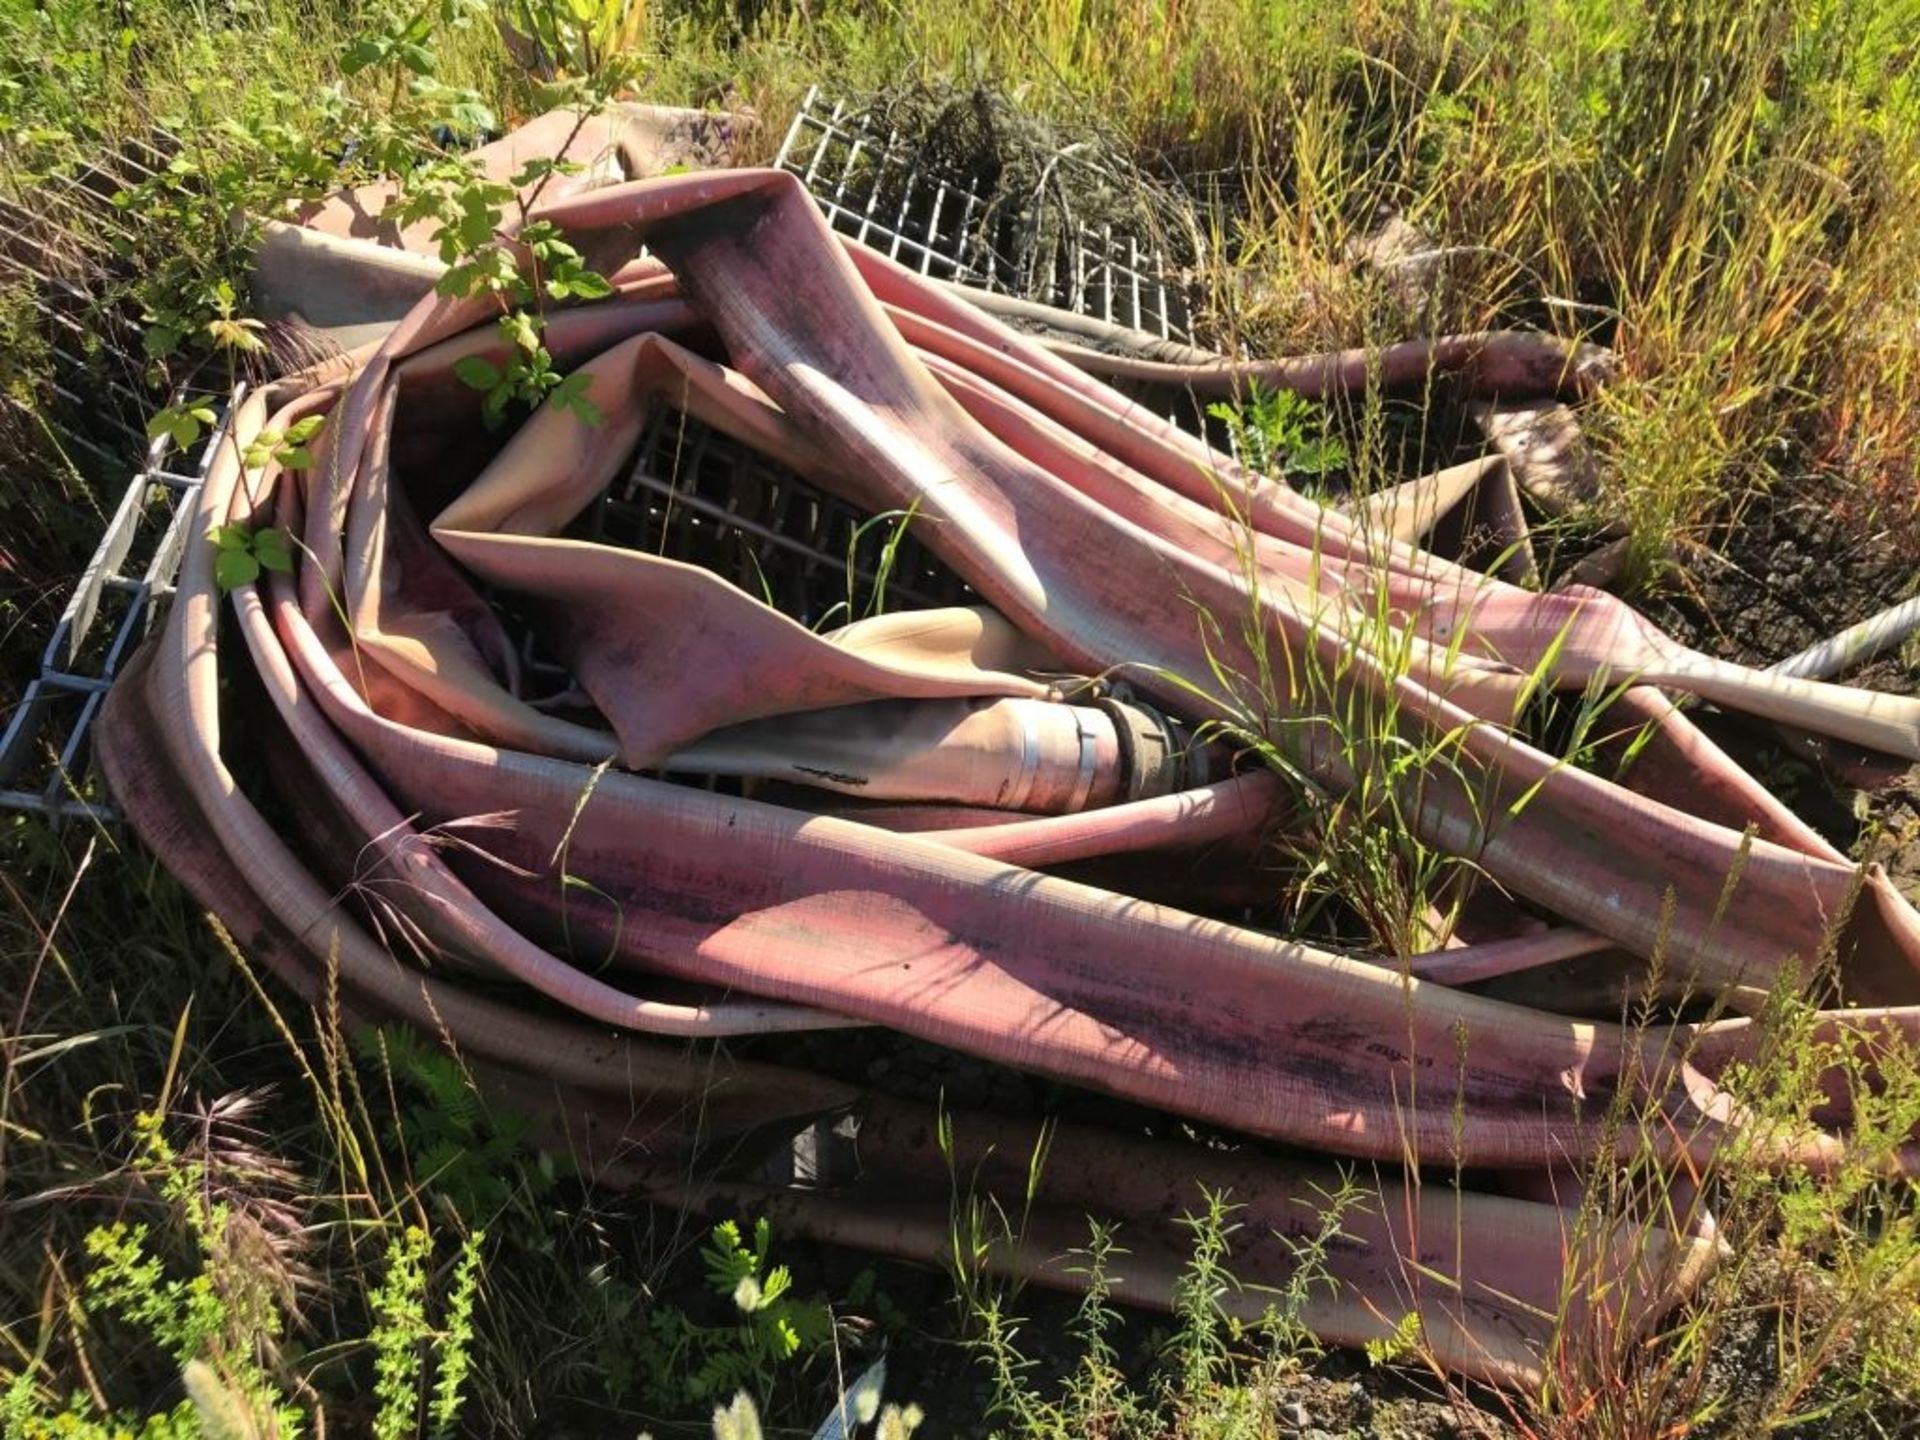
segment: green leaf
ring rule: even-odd
[[[781,1297],[791,1288],[792,1280],[791,1272],[787,1266],[781,1265],[773,1268],[769,1273],[764,1283],[764,1297],[769,1305]]]
[[[1307,475],[1324,475],[1344,468],[1348,459],[1345,444],[1336,438],[1323,437],[1318,439],[1305,441],[1293,450],[1286,468],[1292,472]]]
[[[224,592],[249,584],[256,580],[261,570],[261,562],[248,550],[233,548],[222,548],[217,553],[215,563],[215,577],[217,585]]]
[[[584,372],[575,372],[561,380],[549,395],[549,402],[555,409],[572,412],[585,424],[591,427],[598,427],[605,419],[599,408],[586,395],[590,381]]]
[[[467,136],[478,136],[497,128],[497,118],[490,108],[476,98],[462,98],[450,107],[446,121],[450,129]]]
[[[490,360],[478,355],[469,355],[458,360],[453,367],[456,377],[472,388],[484,391],[494,391],[500,386],[503,378],[500,369]]]
[[[435,292],[443,297],[462,298],[472,295],[478,287],[479,267],[471,261],[454,263],[461,252],[457,238],[449,231],[441,231],[439,243],[441,260],[450,266],[435,284]]]
[[[488,244],[496,227],[499,216],[489,210],[467,207],[454,226],[455,233],[461,245],[468,251],[478,251]]]
[[[780,1359],[790,1358],[800,1349],[801,1337],[790,1321],[784,1315],[776,1318],[773,1328],[776,1339],[775,1348]]]
[[[325,416],[313,415],[299,421],[289,428],[285,437],[287,441],[296,444],[302,444],[316,436],[324,426]]]
[[[482,405],[482,418],[490,426],[497,425],[504,416],[506,407],[512,396],[511,387],[503,385],[493,389],[487,393]]]
[[[381,37],[363,36],[352,43],[341,57],[342,68],[350,75],[359,73],[368,68],[385,62],[391,50],[391,42]]]
[[[503,338],[519,350],[531,356],[541,350],[540,330],[542,325],[538,317],[524,311],[516,311],[499,321],[499,330]]]
[[[216,526],[210,533],[210,538],[218,549],[249,549],[251,537],[245,527],[232,524]]]
[[[177,326],[154,324],[146,327],[142,333],[142,347],[147,356],[153,359],[165,359],[177,352],[183,333]]]
[[[585,299],[600,299],[611,295],[614,288],[609,280],[595,272],[583,269],[567,279],[574,296]]]
[[[510,292],[523,288],[516,259],[504,246],[490,245],[477,256],[476,264],[484,284],[493,291]]]

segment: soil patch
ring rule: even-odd
[[[1920,591],[1920,563],[1909,538],[1892,531],[1862,531],[1818,500],[1784,494],[1755,506],[1717,552],[1692,551],[1681,583],[1662,595],[1638,602],[1643,611],[1678,637],[1707,652],[1757,667],[1772,664]],[[1841,677],[1850,685],[1905,694],[1920,693],[1920,668],[1892,652]]]
[[[1920,591],[1920,559],[1908,534],[1864,528],[1836,514],[1825,499],[1784,492],[1753,507],[1717,552],[1691,551],[1680,581],[1661,595],[1636,601],[1644,613],[1678,638],[1707,653],[1757,667],[1769,666]],[[1702,715],[1702,722],[1727,749],[1825,834],[1860,859],[1879,860],[1909,898],[1920,899],[1920,769],[1838,743],[1724,716]],[[1833,678],[1840,683],[1888,693],[1920,694],[1920,644],[1909,643]]]

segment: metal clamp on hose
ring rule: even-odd
[[[1188,729],[1154,709],[1136,701],[1101,698],[1093,703],[1113,721],[1120,749],[1121,769],[1121,801],[1147,799],[1206,784],[1210,767],[1205,749],[1196,743]]]

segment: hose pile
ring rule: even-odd
[[[1339,1344],[1392,1335],[1410,1312],[1438,1362],[1473,1376],[1526,1383],[1567,1301],[1631,1331],[1690,1289],[1715,1253],[1708,1220],[1576,1234],[1553,1174],[1614,1152],[1702,1164],[1743,1125],[1717,1078],[1760,1043],[1748,1018],[1627,1029],[1511,1004],[1449,985],[1584,953],[1658,960],[1668,983],[1739,1013],[1831,951],[1849,1008],[1829,1022],[1869,1037],[1910,1037],[1920,988],[1920,919],[1878,872],[1860,873],[1673,708],[1672,691],[1920,758],[1920,702],[1743,670],[1686,649],[1598,590],[1536,594],[1466,568],[1257,476],[947,291],[831,234],[793,176],[743,170],[685,174],[569,195],[536,210],[584,253],[630,255],[609,298],[552,312],[545,343],[601,417],[543,407],[502,442],[485,437],[461,361],[507,359],[489,300],[429,297],[346,371],[299,376],[248,395],[209,476],[171,619],[109,701],[102,751],[114,793],[147,842],[253,953],[309,998],[442,1038],[548,1117],[599,1173],[668,1200],[755,1206],[797,1230],[928,1259],[946,1244],[948,1166],[925,1115],[906,1103],[684,1041],[872,1024],[1259,1139],[1375,1164],[1305,1320]],[[979,596],[977,607],[887,615],[821,636],[701,568],[568,533],[622,467],[655,406],[694,416],[868,512],[909,511],[914,533]],[[1231,888],[1258,885],[1258,841],[1301,783],[1327,792],[1415,784],[1400,811],[1424,845],[1472,860],[1495,922],[1486,941],[1403,960],[1330,953],[1092,883],[1206,871]],[[1122,1298],[1167,1303],[1199,1182],[1246,1202],[1242,1278],[1279,1284],[1340,1182],[1332,1163],[1061,1126],[1025,1236],[992,1263],[1068,1286],[1087,1214],[1123,1222]],[[1310,392],[1445,373],[1471,394],[1577,393],[1589,361],[1542,337],[1501,333],[1265,365],[1131,363],[1137,378],[1216,388],[1246,377]],[[700,1169],[695,1151],[722,1135],[859,1109],[862,1175],[838,1187],[785,1190]],[[1626,769],[1580,769],[1531,744],[1517,718],[1539,690],[1612,686]],[[299,539],[297,571],[234,587],[225,622],[211,530],[278,525]],[[1024,1187],[1030,1119],[963,1118],[959,1164]],[[530,694],[498,598],[529,615],[579,687],[558,706]],[[1847,1144],[1838,1113],[1829,1129],[1765,1137],[1751,1163],[1829,1165]],[[254,440],[325,416],[312,469],[246,463]],[[1207,741],[1220,721],[1244,728],[1252,692],[1286,778]],[[693,773],[777,784],[749,798],[672,779]],[[1425,1200],[1415,1166],[1482,1178]],[[1449,763],[1409,779],[1394,759],[1443,750]],[[228,764],[243,753],[272,791],[250,795]]]

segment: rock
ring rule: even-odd
[[[1306,1431],[1310,1425],[1312,1417],[1306,1407],[1298,1401],[1282,1402],[1277,1408],[1277,1416],[1282,1426],[1294,1431]]]

